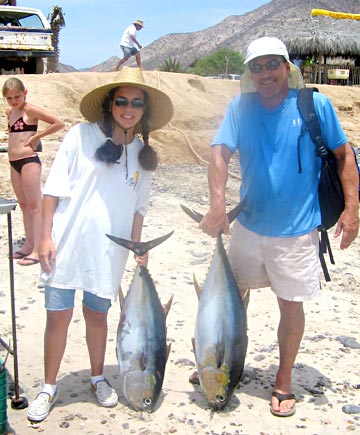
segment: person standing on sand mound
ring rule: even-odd
[[[137,20],[126,28],[123,34],[120,42],[120,46],[123,52],[123,57],[118,63],[115,68],[115,71],[119,70],[119,69],[124,63],[128,61],[131,56],[135,56],[135,59],[139,68],[141,69],[141,65],[140,50],[143,46],[136,40],[136,32],[141,30],[144,26],[143,25],[143,21]],[[138,49],[134,46],[137,45]]]

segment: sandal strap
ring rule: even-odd
[[[273,391],[272,396],[273,397],[277,398],[279,401],[279,403],[286,400],[295,400],[295,395],[291,393],[283,394],[276,391]]]

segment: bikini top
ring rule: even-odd
[[[34,131],[36,132],[38,128],[38,124],[28,124],[24,121],[22,116],[18,119],[17,119],[13,125],[8,124],[8,128],[9,132],[15,133],[19,133],[27,131]]]

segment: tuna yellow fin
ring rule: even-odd
[[[167,317],[168,313],[170,310],[173,300],[173,295],[172,295],[166,305],[163,306],[164,312],[165,313],[165,317]]]
[[[197,281],[195,274],[193,274],[193,281],[197,296],[198,296],[198,299],[200,299],[201,293],[201,289]]]
[[[249,304],[250,298],[250,289],[248,288],[242,296],[242,298],[246,311],[247,309]]]
[[[170,354],[171,348],[171,343],[167,345],[167,349],[166,362],[168,359]]]
[[[124,299],[124,294],[123,294],[121,286],[120,285],[118,291],[119,299],[120,307],[122,310],[124,301],[125,297]]]

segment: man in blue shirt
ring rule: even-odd
[[[301,134],[302,119],[296,105],[298,90],[304,85],[300,70],[289,61],[289,54],[283,42],[273,37],[263,37],[252,42],[248,48],[245,61],[246,69],[241,81],[241,94],[230,103],[225,117],[213,141],[209,169],[210,208],[200,225],[203,231],[215,237],[220,230],[230,231],[225,208],[225,193],[229,159],[238,150],[242,182],[240,188],[240,199],[246,198],[244,208],[234,225],[228,256],[242,294],[249,288],[270,287],[277,297],[280,313],[278,332],[280,360],[271,401],[271,412],[277,416],[289,416],[295,414],[295,397],[292,393],[291,374],[304,331],[303,301],[317,297],[320,292],[320,280],[318,260],[319,241],[317,228],[321,223],[321,219],[317,191],[321,165],[321,158],[317,157],[315,147],[308,134]],[[315,93],[314,100],[326,146],[333,151],[337,161],[339,175],[345,196],[345,208],[339,219],[335,232],[336,237],[341,236],[340,249],[346,249],[356,237],[359,229],[358,175],[351,148],[331,103],[326,96]],[[300,163],[302,171],[298,170]]]

